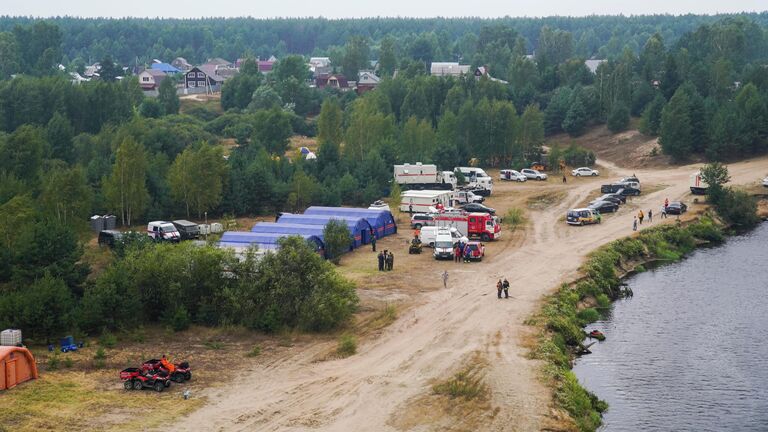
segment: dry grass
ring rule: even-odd
[[[536,195],[531,197],[527,200],[526,204],[529,209],[536,210],[544,210],[552,206],[561,202],[568,194],[564,191],[554,191]]]

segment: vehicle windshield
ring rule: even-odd
[[[435,247],[438,248],[453,248],[453,243],[449,241],[440,241],[435,243]]]
[[[177,230],[175,226],[171,224],[167,224],[169,225],[161,225],[160,228],[163,232],[176,232]]]
[[[568,217],[577,217],[579,216],[578,212],[573,211],[569,211],[567,214]]]

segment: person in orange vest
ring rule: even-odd
[[[161,363],[166,370],[167,370],[169,374],[173,373],[175,371],[175,367],[172,363],[167,360],[166,355],[163,355],[161,359]]]
[[[643,211],[641,210],[639,210],[638,215],[639,223],[641,224],[643,223],[644,215]]]

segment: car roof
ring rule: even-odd
[[[575,208],[577,209],[572,209],[568,210],[569,212],[586,211],[590,211],[593,209],[587,208]]]

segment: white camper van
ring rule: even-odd
[[[399,208],[401,212],[418,213],[427,213],[437,208],[439,203],[443,207],[450,207],[453,199],[453,192],[445,190],[409,190],[401,193],[401,202]]]
[[[474,192],[479,195],[488,196],[492,194],[493,186],[493,180],[483,169],[472,167],[458,167],[454,168],[454,172],[461,172],[470,187],[478,188]]]
[[[449,171],[439,171],[436,165],[432,164],[423,164],[419,162],[415,164],[394,165],[394,181],[400,185],[403,190],[453,190],[456,186],[456,178],[454,173]]]

